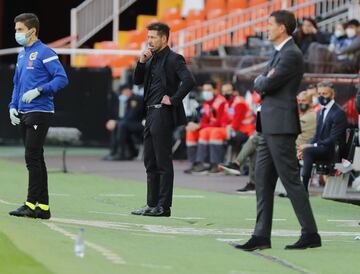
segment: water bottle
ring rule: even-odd
[[[84,228],[80,228],[80,231],[78,235],[76,236],[75,241],[75,248],[74,246],[75,255],[81,258],[83,258],[85,254],[85,250],[84,235]]]

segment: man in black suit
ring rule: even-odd
[[[172,134],[175,127],[186,124],[186,118],[182,100],[188,94],[195,84],[194,78],[191,73],[187,68],[184,57],[172,51],[167,45],[169,36],[169,28],[166,24],[160,23],[153,23],[148,26],[148,47],[141,55],[135,69],[134,76],[134,80],[135,84],[144,84],[144,102],[146,114],[146,120],[144,132],[144,162],[147,174],[147,206],[141,209],[130,212],[135,215],[154,216],[171,216],[170,208],[172,204],[173,182],[174,177],[172,159]]]
[[[321,109],[317,118],[316,132],[313,138],[311,139],[310,144],[305,144],[300,147],[298,153],[298,158],[302,158],[304,163],[302,172],[303,182],[306,190],[308,190],[308,186],[311,175],[312,168],[314,162],[324,160],[330,160],[334,158],[335,152],[335,145],[338,144],[341,148],[345,140],[345,132],[347,124],[347,120],[345,112],[341,108],[334,100],[335,92],[332,83],[324,80],[317,85],[319,96],[319,101],[321,105]]]
[[[268,39],[273,42],[276,50],[274,55],[271,59],[265,72],[256,78],[254,84],[254,89],[258,91],[262,97],[262,106],[257,118],[257,131],[261,132],[259,139],[255,172],[257,205],[257,214],[256,225],[252,236],[247,243],[234,245],[237,249],[248,251],[259,249],[271,248],[271,234],[274,198],[274,190],[279,176],[287,192],[299,222],[302,228],[300,239],[295,244],[286,246],[285,249],[301,249],[321,246],[321,241],[313,215],[307,194],[301,182],[296,155],[296,148],[295,141],[300,131],[299,117],[296,96],[303,74],[304,68],[302,53],[295,44],[291,36],[296,27],[296,20],[294,14],[285,10],[279,10],[273,12],[270,16],[268,30]]]
[[[144,126],[142,124],[143,100],[142,96],[134,94],[131,88],[127,83],[119,87],[119,92],[120,94],[113,92],[109,101],[109,119],[106,124],[107,131],[110,131],[111,136],[110,141],[110,154],[102,158],[109,161],[124,160],[132,160],[137,154],[134,141],[135,138],[141,139]]]

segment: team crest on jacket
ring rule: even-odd
[[[33,61],[34,60],[37,58],[38,52],[34,52],[29,55],[29,60]]]
[[[137,107],[138,103],[136,100],[131,100],[130,102],[131,108],[133,108]]]

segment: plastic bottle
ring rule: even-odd
[[[80,231],[78,235],[76,236],[75,241],[74,252],[75,250],[75,255],[81,258],[83,258],[85,255],[85,251],[84,234],[84,228],[80,228]]]

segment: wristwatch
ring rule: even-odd
[[[42,95],[43,93],[43,88],[41,87],[37,87],[38,92]]]

